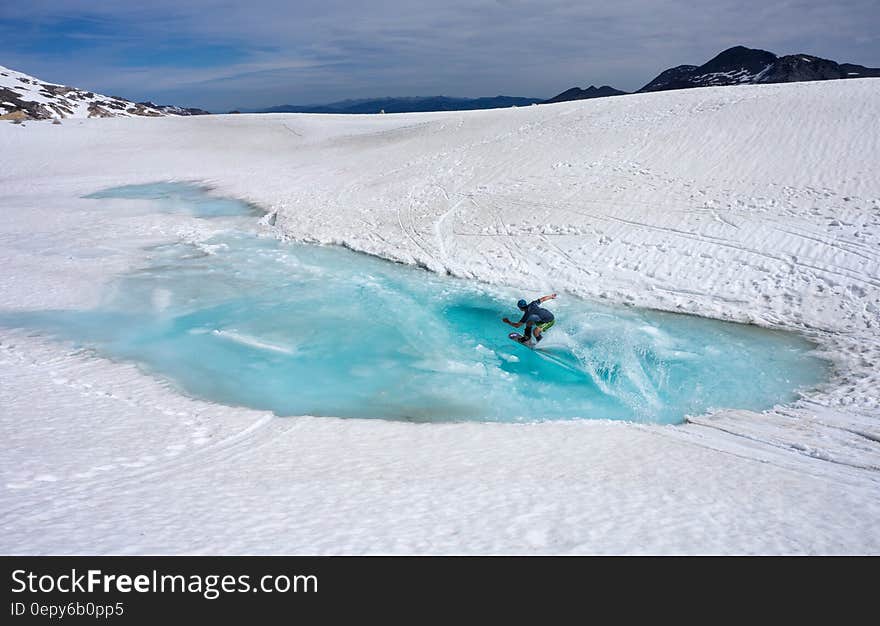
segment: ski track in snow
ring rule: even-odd
[[[880,133],[880,79],[696,89],[491,111],[366,116],[252,115],[149,119],[66,120],[61,126],[46,123],[0,124],[0,207],[1,309],[91,307],[110,278],[139,265],[153,244],[181,239],[199,241],[224,228],[224,222],[154,214],[141,201],[85,200],[81,196],[114,185],[192,179],[264,207],[277,217],[265,231],[303,241],[331,243],[462,277],[518,286],[528,293],[546,291],[798,330],[814,340],[836,366],[831,382],[797,402],[761,413],[721,410],[673,427],[604,422],[433,425],[307,417],[287,419],[187,398],[136,368],[18,331],[0,330],[0,427],[4,441],[0,467],[0,547],[7,553],[880,553],[880,339]]]

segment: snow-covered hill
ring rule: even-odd
[[[82,196],[110,186],[172,180],[200,181],[222,194],[251,200],[271,212],[264,231],[313,242],[336,244],[466,278],[517,286],[524,294],[561,293],[795,330],[813,338],[835,366],[826,385],[769,411],[718,410],[677,426],[586,421],[533,424],[426,424],[320,417],[276,418],[270,413],[196,400],[129,364],[99,358],[90,350],[7,329],[0,332],[0,552],[8,554],[323,553],[880,554],[880,133],[880,79],[864,79],[683,90],[486,111],[375,115],[216,115],[188,118],[83,120],[75,124],[0,125],[0,310],[88,308],[99,302],[109,282],[176,240],[199,242],[225,227],[189,216],[151,213],[140,201],[96,201]],[[156,289],[155,307],[168,295]]]
[[[197,109],[185,109],[180,107],[164,105],[156,105],[150,102],[136,103],[121,98],[104,95],[68,86],[45,82],[34,77],[5,67],[0,66],[0,119],[10,119],[15,120],[34,119],[136,116],[159,117],[169,115],[200,115],[208,112]]]

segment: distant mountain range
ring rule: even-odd
[[[586,99],[625,95],[627,92],[616,89],[606,85],[598,88],[592,85],[586,89],[575,87],[569,89],[543,102],[544,103],[552,103]]]
[[[121,98],[103,95],[67,86],[42,81],[23,73],[0,66],[0,120],[55,119],[74,117],[100,117],[139,116],[156,117],[172,115],[200,115],[208,112],[198,109],[189,109],[168,105],[157,105],[151,102],[136,103]]]
[[[880,77],[880,69],[845,63],[841,64],[833,61],[806,54],[789,55],[781,57],[767,51],[736,46],[722,52],[702,66],[683,65],[667,69],[638,91],[649,92],[699,87],[741,84],[777,83],[868,77]]]
[[[269,113],[293,112],[299,113],[364,114],[469,110],[503,108],[514,106],[526,106],[543,102],[543,99],[499,95],[494,97],[470,98],[456,98],[441,96],[415,97],[391,97],[371,99],[350,100],[318,105],[282,105],[264,109],[242,110],[242,112]]]
[[[636,93],[725,85],[792,82],[880,76],[880,69],[846,63],[842,64],[806,54],[789,55],[781,57],[767,51],[738,46],[725,50],[703,65],[683,65],[665,70]],[[596,87],[592,85],[585,89],[573,87],[549,99],[544,100],[507,96],[468,99],[443,97],[384,98],[360,100],[349,100],[327,104],[306,106],[288,105],[245,111],[258,113],[283,112],[314,113],[387,113],[484,109],[552,103],[624,95],[629,93],[606,85]]]
[[[870,77],[880,77],[880,69],[847,63],[841,63],[806,54],[779,56],[767,51],[736,46],[724,51],[702,65],[682,65],[665,70],[638,91],[639,93],[712,86],[809,81]],[[205,110],[142,102],[138,103],[67,86],[44,82],[26,74],[0,66],[0,118],[13,120],[88,117],[194,115],[208,114]],[[546,100],[502,95],[482,98],[455,98],[442,96],[382,98],[351,100],[315,105],[284,105],[261,109],[242,110],[251,113],[277,113],[282,112],[348,114],[364,114],[491,109],[616,96],[628,93],[606,85],[597,88],[592,85],[585,89],[574,87]]]
[[[847,63],[839,64],[833,61],[806,54],[789,55],[781,57],[767,51],[738,46],[725,50],[703,65],[682,65],[665,70],[636,93],[694,88],[698,87],[766,83],[779,83],[869,77],[880,77],[880,69]],[[598,88],[592,87],[586,89],[572,88],[546,101],[548,103],[618,95],[626,93],[607,86]]]

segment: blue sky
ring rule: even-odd
[[[135,4],[124,0],[0,0],[0,64],[48,80],[133,99],[202,107],[213,111],[287,104],[311,104],[349,98],[415,95],[485,96],[501,94],[547,98],[573,86],[610,84],[624,90],[636,90],[665,68],[686,63],[701,64],[728,46],[742,44],[784,54],[804,52],[838,60],[880,67],[880,0],[821,1],[704,0],[696,10],[692,0],[617,0],[613,3],[570,0],[373,0],[365,3],[342,0],[154,0]]]

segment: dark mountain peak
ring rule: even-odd
[[[618,95],[627,93],[616,89],[608,85],[603,85],[597,88],[593,85],[591,85],[584,91],[592,94],[596,94],[599,96],[614,95]]]
[[[734,46],[723,51],[701,66],[681,65],[664,71],[639,91],[642,92],[680,89],[703,86],[749,82],[774,63],[777,59],[776,55],[767,51],[739,46]]]
[[[781,56],[766,73],[760,77],[760,82],[770,83],[836,79],[845,78],[847,73],[836,62],[811,55],[801,54]]]
[[[791,82],[875,76],[880,76],[880,70],[847,64],[840,65],[833,61],[806,54],[789,55],[781,57],[767,51],[736,46],[722,52],[701,66],[680,66],[666,70],[638,91],[645,92],[698,87],[743,84]]]
[[[742,69],[755,73],[759,72],[777,59],[776,55],[770,52],[758,49],[753,49],[742,46],[734,46],[723,51],[698,68],[700,74],[720,72]]]
[[[665,70],[649,83],[640,89],[639,92],[644,92],[679,89],[688,88],[693,86],[691,79],[699,66],[689,65],[681,65]]]
[[[869,68],[861,65],[846,63],[842,63],[840,67],[846,78],[880,77],[880,68]]]
[[[627,92],[621,91],[607,85],[604,85],[598,88],[591,84],[587,89],[583,89],[576,87],[567,90],[548,100],[543,103],[553,103],[578,100],[613,96],[626,94]]]

